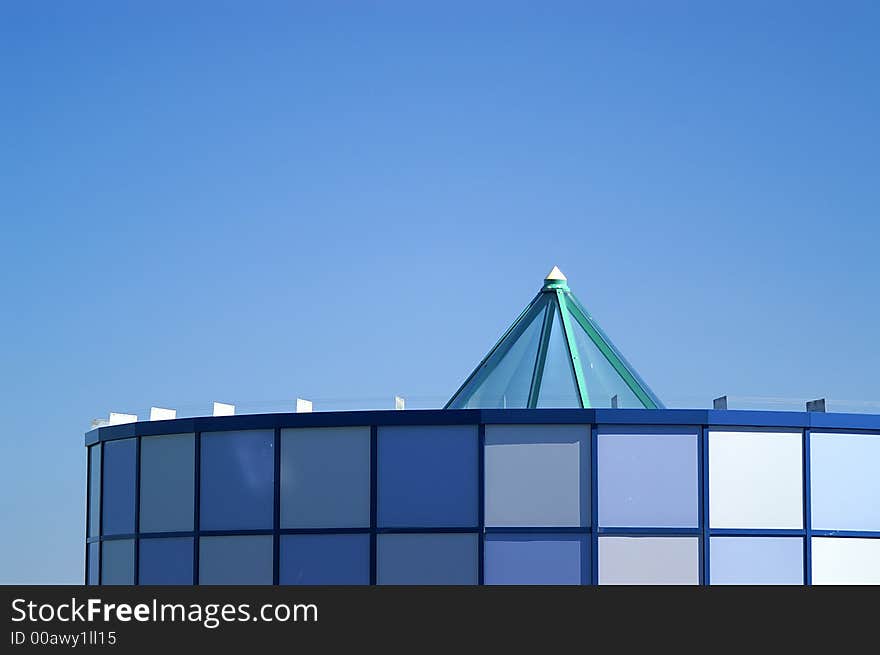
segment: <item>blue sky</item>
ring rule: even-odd
[[[395,393],[417,406],[441,406],[540,286],[544,273],[558,263],[578,296],[667,405],[704,407],[725,392],[733,405],[797,409],[803,400],[826,395],[830,409],[879,411],[880,144],[880,6],[873,2],[358,3],[176,2],[12,3],[0,5],[0,218],[2,222],[0,365],[2,523],[9,538],[0,543],[0,582],[77,583],[82,579],[85,467],[82,435],[92,419],[113,410],[145,413],[152,404],[205,414],[215,399],[263,410],[298,396],[315,399],[316,408],[390,407]]]

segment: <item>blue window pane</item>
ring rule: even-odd
[[[201,440],[201,475],[200,518],[201,528],[205,530],[238,529],[267,529],[273,527],[274,477],[274,430],[258,430],[253,431],[203,433]]]
[[[192,531],[194,508],[194,434],[143,437],[141,443],[140,503],[140,532]]]
[[[161,538],[141,539],[139,546],[139,585],[191,585],[193,581],[193,539],[189,537],[177,537],[173,538]]]
[[[101,585],[134,585],[134,539],[128,539],[103,541],[102,546],[102,572]]]
[[[696,433],[686,434],[632,434],[602,432],[598,438],[599,526],[634,527],[698,527],[698,498],[699,494],[698,473],[698,445]]]
[[[445,426],[441,427],[383,427],[379,429],[378,444],[378,523],[384,527],[468,527],[476,525],[478,504],[477,431],[476,426]]]
[[[370,527],[370,429],[366,427],[347,428],[293,429],[281,431],[281,528]]]
[[[88,570],[87,585],[97,585],[99,577],[99,542],[93,542],[88,545]]]
[[[379,534],[377,540],[377,583],[389,585],[477,585],[478,538],[476,534],[457,534]]]
[[[273,581],[273,537],[269,534],[255,536],[221,536],[200,538],[199,567],[199,584],[208,585],[270,585]]]
[[[803,585],[803,539],[795,537],[749,537],[712,537],[710,541],[710,577],[712,585],[730,585],[734,584],[751,585]]]
[[[810,448],[812,496],[811,500],[812,524],[813,529],[875,531],[880,529],[880,476],[877,469],[880,462],[880,434],[834,434],[812,433]]]
[[[583,425],[487,425],[485,441],[485,524],[492,527],[522,527],[541,526],[564,527],[584,527],[590,525],[590,427]]]
[[[368,585],[370,580],[370,536],[366,534],[347,534],[337,535],[317,534],[283,535],[280,542],[280,584],[299,585]]]
[[[103,487],[103,535],[123,534],[131,534],[135,532],[135,487],[136,465],[136,438],[104,442]]]
[[[525,535],[491,534],[486,537],[484,552],[484,580],[486,585],[572,585],[589,584],[590,574],[590,546],[589,537],[585,535],[545,534]]]
[[[89,521],[88,536],[98,536],[100,533],[101,483],[101,447],[100,443],[89,448],[90,466],[89,479]]]

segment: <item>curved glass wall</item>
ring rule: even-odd
[[[656,410],[647,411],[530,409],[242,416],[161,422],[168,434],[151,434],[153,423],[102,428],[87,435],[86,581],[90,584],[472,585],[697,584],[876,584],[880,577],[880,520],[876,471],[880,462],[880,417],[822,416],[823,428],[813,428],[806,414]],[[750,423],[751,427],[717,424],[723,420]]]

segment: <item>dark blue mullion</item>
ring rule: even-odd
[[[280,512],[281,442],[281,429],[276,427],[274,431],[274,462],[273,485],[273,584],[277,586],[280,582]]]
[[[589,527],[559,526],[493,526],[484,528],[485,534],[574,534],[572,535],[580,534],[585,535],[594,531]]]
[[[803,433],[803,445],[802,449],[803,467],[803,517],[804,539],[804,585],[812,585],[812,539],[811,516],[811,477],[810,444],[811,430],[805,429]]]
[[[709,427],[703,426],[699,434],[699,479],[700,483],[699,498],[700,519],[701,531],[700,565],[701,585],[711,585],[711,569],[710,556],[711,534],[709,510]]]
[[[195,432],[194,435],[194,496],[194,507],[193,560],[193,584],[198,586],[199,580],[199,560],[200,538],[200,485],[201,441],[201,432]]]
[[[103,487],[104,477],[105,458],[103,454],[103,444],[96,444],[100,449],[100,475],[98,483],[99,489],[99,501],[98,536],[103,538],[103,513],[105,495]],[[97,585],[103,584],[102,576],[103,562],[103,544],[99,543],[98,562],[97,564],[98,568]]]
[[[604,536],[637,536],[678,537],[687,537],[700,536],[702,533],[701,528],[683,527],[616,527],[608,526],[598,528],[597,533]]]
[[[477,464],[478,462],[478,527],[479,531],[478,540],[478,585],[485,585],[485,567],[485,534],[486,530],[485,525],[485,424],[480,423],[478,427]]]
[[[378,457],[378,426],[371,424],[370,431],[370,528],[370,570],[369,585],[377,585],[377,509],[378,483],[377,479]]]
[[[806,532],[802,529],[784,529],[762,528],[750,529],[752,528],[713,528],[708,531],[711,536],[743,536],[786,537],[797,536],[802,537]]]
[[[590,464],[591,516],[590,524],[591,528],[590,578],[593,585],[599,585],[599,516],[598,464],[598,425],[592,425],[591,430],[590,446],[591,450]]]
[[[477,528],[470,526],[456,526],[408,527],[397,526],[393,527],[379,527],[374,531],[378,534],[458,534],[465,533],[472,534],[478,532]]]
[[[136,450],[135,465],[135,486],[134,501],[135,505],[134,510],[134,528],[135,532],[134,545],[134,571],[133,584],[139,585],[139,551],[140,539],[137,537],[140,530],[140,488],[141,482],[140,478],[141,468],[141,441],[142,437],[137,436],[135,446]]]
[[[810,529],[809,533],[811,536],[845,538],[869,538],[876,539],[880,538],[880,532],[876,531],[835,530],[816,530]]]

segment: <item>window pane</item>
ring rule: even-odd
[[[130,534],[135,532],[135,486],[136,464],[136,438],[104,442],[103,462],[103,535],[121,534]]]
[[[139,546],[139,585],[193,585],[193,539],[189,537],[159,538],[141,539]]]
[[[488,585],[572,585],[589,584],[590,572],[589,537],[585,535],[541,534],[518,535],[506,534],[491,534],[486,536],[484,551],[484,582]]]
[[[273,581],[273,537],[269,534],[255,536],[217,536],[200,538],[199,567],[199,584],[224,585],[270,585]]]
[[[699,584],[699,542],[697,537],[599,537],[599,584],[630,584],[634,585],[655,584]]]
[[[88,570],[87,585],[98,585],[99,561],[99,542],[93,542],[88,544]]]
[[[237,529],[267,529],[273,527],[274,479],[274,430],[256,430],[254,431],[205,433],[201,439],[201,471],[200,522],[202,530]]]
[[[370,429],[366,427],[347,428],[291,429],[282,431],[281,460],[281,528],[370,527]]]
[[[798,585],[803,584],[803,538],[793,537],[712,537],[710,541],[710,566],[711,584],[718,585],[734,584],[749,585],[776,585],[785,584]]]
[[[618,399],[618,408],[645,408],[643,404],[595,343],[572,315],[570,324],[574,333],[591,407],[598,408],[611,408],[611,398],[616,395]]]
[[[445,426],[441,427],[380,427],[378,438],[378,523],[384,527],[467,527],[476,525],[478,508],[477,431],[476,426]]]
[[[812,542],[812,584],[833,584],[842,585],[851,584],[880,585],[880,538],[835,538],[813,537]]]
[[[605,526],[630,527],[698,527],[698,443],[696,434],[621,434],[605,433],[598,436],[599,524]]]
[[[798,432],[775,433],[767,432],[738,432],[714,431],[709,434],[710,522],[712,528],[758,528],[801,529],[803,524],[802,509],[802,434]]]
[[[192,531],[194,508],[194,434],[143,437],[141,443],[140,516],[140,532]]]
[[[566,527],[583,527],[590,524],[590,486],[589,481],[590,461],[590,427],[581,425],[490,425],[486,427],[485,448],[485,522],[487,526],[514,527],[539,526]]]
[[[379,534],[377,540],[377,580],[379,584],[398,585],[477,585],[477,534]]]
[[[103,541],[102,546],[102,585],[134,585],[134,539],[129,539]]]
[[[316,534],[303,534],[301,535],[282,535],[280,545],[280,584],[299,585],[367,585],[370,581],[370,534],[346,534],[338,535]]]
[[[577,408],[582,407],[572,367],[571,357],[559,312],[555,304],[550,304],[550,310],[554,315],[539,392],[537,407],[542,408]]]
[[[880,529],[880,476],[877,471],[880,460],[880,434],[834,434],[812,433],[810,450],[812,495],[811,500],[812,524],[813,529],[874,531]]]
[[[101,486],[100,482],[101,470],[101,447],[100,443],[89,448],[90,466],[90,473],[89,490],[90,494],[89,507],[89,521],[88,536],[98,536],[100,533],[100,510]]]

